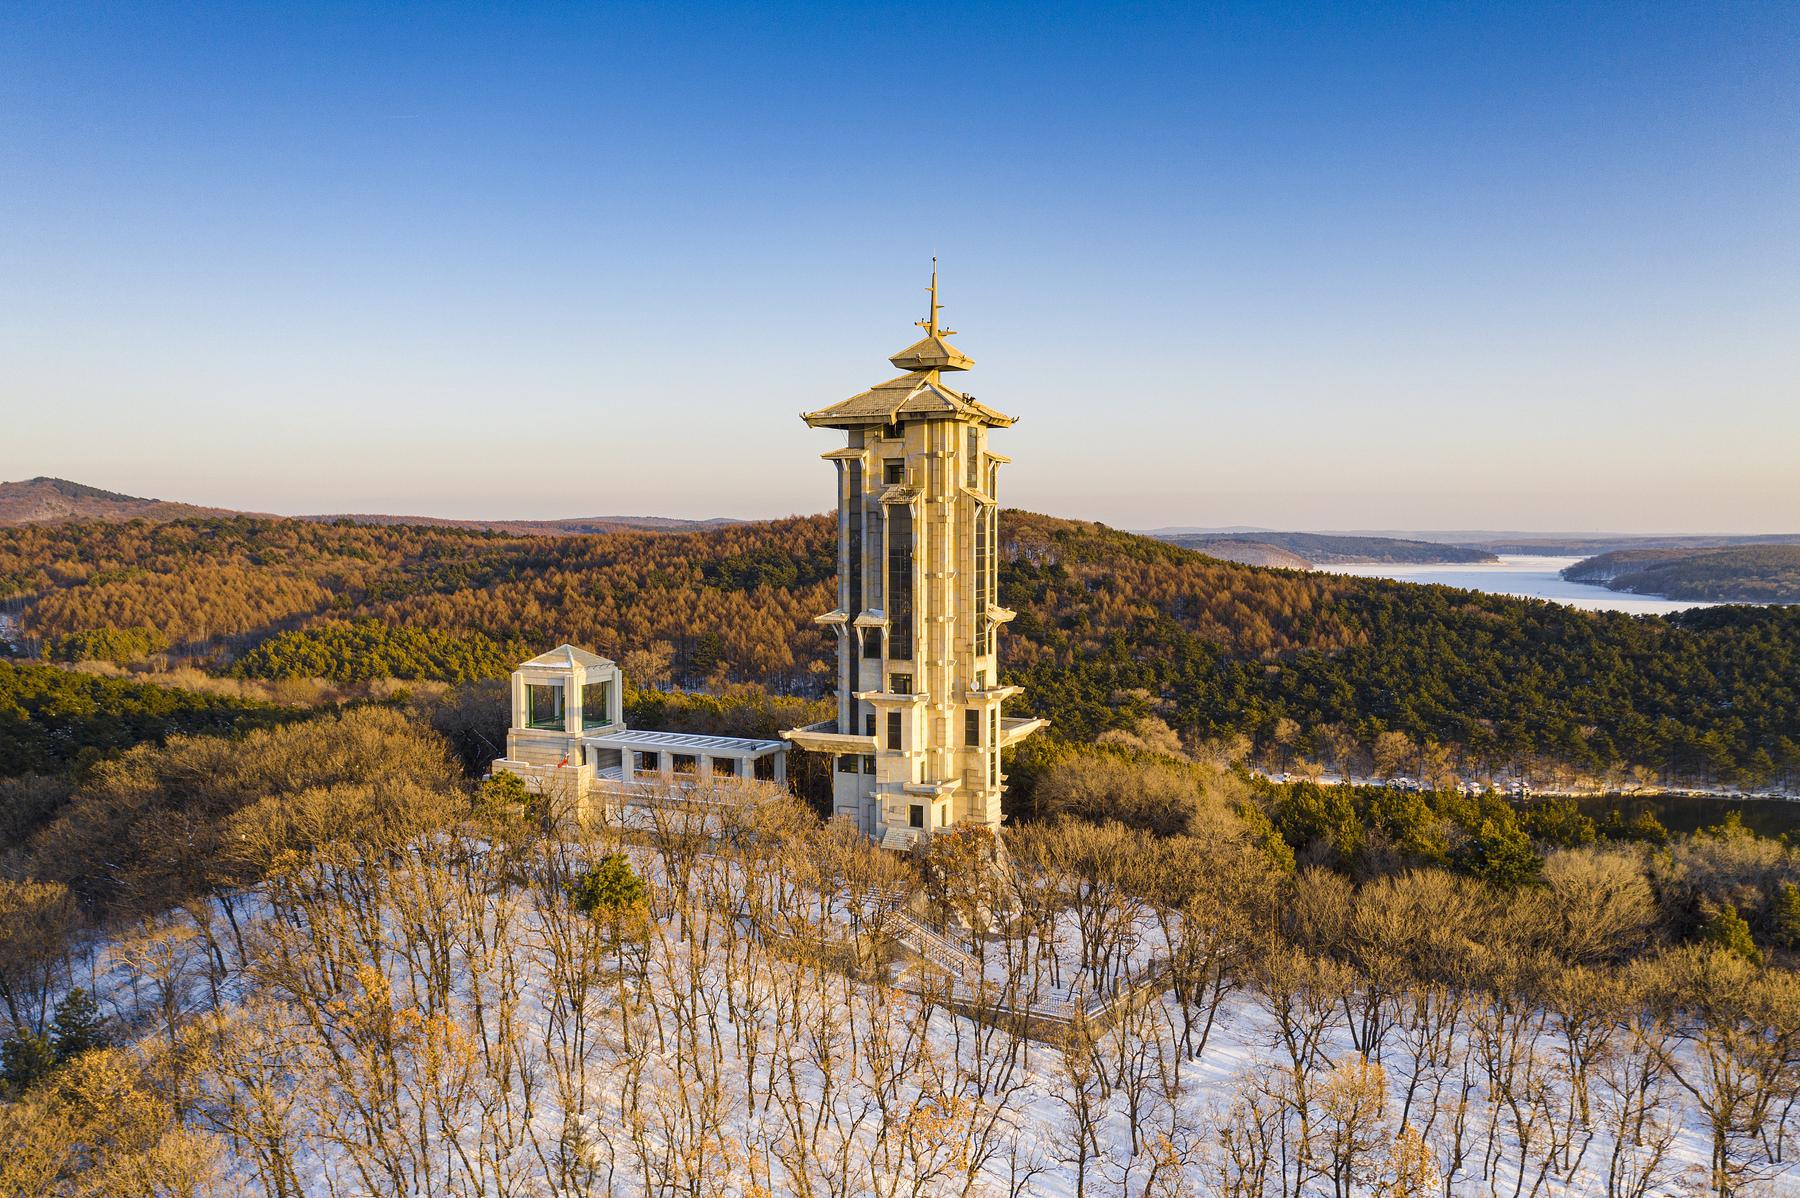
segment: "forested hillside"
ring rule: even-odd
[[[1800,545],[1758,545],[1699,549],[1627,549],[1592,556],[1562,571],[1569,580],[1599,584],[1617,591],[1699,601],[1766,603],[1800,603]]]
[[[182,733],[226,733],[279,723],[285,713],[273,704],[232,698],[173,687],[0,661],[0,777],[33,773],[52,774],[146,742]]]
[[[1168,727],[1191,748],[1242,737],[1258,750],[1367,772],[1385,733],[1417,749],[1400,771],[1417,776],[1434,760],[1470,773],[1558,763],[1597,774],[1638,769],[1674,782],[1800,783],[1800,609],[1722,608],[1670,618],[1633,617],[1433,587],[1240,566],[1102,526],[1013,512],[1003,517],[1002,599],[1020,613],[1002,648],[1008,674],[1028,687],[1024,705],[1053,719],[1053,735],[1073,741],[1139,733],[1148,719]],[[813,698],[828,688],[830,640],[810,619],[833,606],[832,528],[823,516],[694,532],[525,537],[452,529],[240,519],[38,527],[0,531],[0,610],[15,616],[26,653],[167,664],[197,659],[215,672],[261,678],[320,677],[347,684],[385,677],[453,681],[500,676],[530,648],[570,640],[619,656],[639,682],[700,688],[751,682],[778,694]]]
[[[1313,564],[1339,564],[1369,562],[1396,563],[1473,563],[1495,561],[1495,555],[1483,549],[1435,542],[1386,537],[1290,532],[1258,532],[1205,535],[1165,534],[1158,538],[1183,547],[1209,551],[1208,546],[1224,542],[1267,547],[1293,554]]]

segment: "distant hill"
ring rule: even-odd
[[[1483,549],[1413,540],[1329,534],[1265,531],[1239,534],[1159,534],[1158,539],[1215,556],[1256,565],[1327,565],[1361,563],[1395,563],[1416,564],[1492,562],[1496,555]],[[1224,550],[1234,543],[1258,546],[1244,553],[1281,552],[1298,561],[1267,561],[1232,555]]]
[[[1800,545],[1800,534],[1760,534],[1756,535],[1552,535],[1536,536],[1528,535],[1490,540],[1469,541],[1463,543],[1502,554],[1537,555],[1607,554],[1612,552],[1657,549],[1681,549],[1685,550],[1762,545]]]
[[[1626,549],[1723,547],[1768,544],[1800,544],[1800,533],[1748,534],[1669,534],[1604,531],[1449,530],[1337,529],[1290,535],[1259,527],[1239,525],[1217,527],[1171,526],[1139,531],[1143,535],[1186,546],[1185,536],[1211,540],[1230,537],[1286,547],[1303,555],[1306,551],[1290,545],[1288,539],[1297,536],[1319,537],[1334,541],[1394,541],[1443,545],[1479,550],[1498,555],[1585,556]],[[1357,557],[1357,561],[1411,560]]]
[[[1308,559],[1292,552],[1257,540],[1220,537],[1176,535],[1161,538],[1188,549],[1222,560],[1253,566],[1295,569],[1308,569],[1312,564]]]
[[[158,522],[178,519],[241,516],[275,518],[268,513],[250,512],[127,495],[58,478],[40,477],[22,481],[0,483],[0,527],[67,523],[76,521],[145,519]],[[424,526],[490,531],[520,536],[544,536],[611,533],[625,531],[690,532],[723,527],[740,522],[729,518],[690,520],[651,516],[597,516],[542,520],[489,520],[379,514],[327,514],[294,517],[319,524],[346,520],[358,524]]]
[[[125,520],[140,518],[161,521],[183,518],[233,515],[230,510],[127,495],[56,478],[42,476],[26,480],[0,483],[0,527],[40,524],[56,524],[85,520]]]
[[[1800,603],[1800,544],[1759,544],[1716,548],[1634,548],[1595,555],[1561,571],[1568,580],[1604,586],[1611,590],[1681,600],[1759,603]]]
[[[309,522],[324,523],[347,521],[358,524],[424,526],[489,531],[522,536],[543,536],[601,534],[625,531],[681,532],[701,531],[729,526],[742,521],[722,517],[694,520],[649,516],[599,516],[541,520],[493,520],[378,514],[324,514],[295,517]]]

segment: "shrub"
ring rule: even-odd
[[[15,1097],[24,1093],[54,1069],[57,1063],[56,1053],[48,1037],[20,1027],[0,1045],[0,1080],[3,1080],[9,1094]]]
[[[1670,838],[1669,829],[1650,811],[1641,811],[1627,820],[1616,810],[1607,814],[1604,821],[1597,826],[1598,833],[1612,839],[1659,845],[1667,844]]]
[[[1516,887],[1535,878],[1543,865],[1525,832],[1514,822],[1502,822],[1488,817],[1481,821],[1454,852],[1453,860],[1457,867],[1470,875],[1503,887]]]
[[[1716,946],[1743,959],[1753,965],[1761,965],[1763,961],[1762,953],[1755,943],[1748,924],[1731,903],[1725,903],[1706,911],[1699,936],[1702,941]]]
[[[1035,797],[1040,811],[1047,816],[1065,815],[1094,822],[1113,820],[1162,835],[1195,831],[1229,821],[1227,794],[1233,787],[1221,769],[1157,757],[1147,753],[1118,750],[1070,754],[1046,769],[1038,780]]]
[[[503,769],[483,781],[476,792],[476,810],[479,815],[503,820],[518,818],[532,814],[538,807],[539,801],[519,775]]]
[[[568,884],[570,897],[576,908],[591,916],[601,914],[617,915],[646,904],[648,899],[647,889],[622,853],[608,854]]]
[[[1575,848],[1594,843],[1597,838],[1598,830],[1594,820],[1580,811],[1571,798],[1553,798],[1526,806],[1520,817],[1520,822],[1533,839],[1559,848]]]
[[[1778,941],[1788,948],[1800,950],[1800,887],[1792,882],[1782,882],[1773,906],[1772,919]]]

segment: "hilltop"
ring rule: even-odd
[[[211,508],[180,502],[131,496],[57,478],[42,476],[26,480],[0,483],[0,528],[36,524],[54,524],[85,520],[115,520],[148,519],[157,521],[238,514],[227,509]]]
[[[1241,539],[1233,537],[1183,536],[1159,538],[1217,559],[1261,567],[1306,570],[1314,564],[1308,558],[1258,539]]]
[[[1561,571],[1565,579],[1599,585],[1615,591],[1658,596],[1682,600],[1757,603],[1800,603],[1800,545],[1761,544],[1718,548],[1684,549],[1628,549],[1595,555]]]
[[[42,476],[28,480],[0,483],[0,527],[64,523],[89,520],[114,521],[141,519],[156,522],[211,517],[284,518],[261,513],[134,496],[61,479]],[[739,521],[723,517],[693,520],[653,516],[589,516],[539,520],[471,519],[367,513],[302,514],[290,518],[319,523],[347,522],[370,525],[404,525],[470,529],[522,536],[593,534],[627,531],[691,531],[725,526]]]
[[[651,532],[682,532],[722,528],[743,521],[721,517],[694,520],[652,516],[596,516],[538,520],[491,520],[487,519],[345,513],[296,516],[300,520],[319,523],[346,522],[367,525],[395,525],[452,528],[485,531],[517,536],[548,536],[602,534],[628,531]]]

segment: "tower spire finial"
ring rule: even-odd
[[[932,261],[931,283],[928,289],[930,300],[928,318],[914,323],[919,327],[925,329],[928,337],[955,335],[956,331],[940,327],[939,316],[942,306],[938,301],[937,258],[934,254]]]

